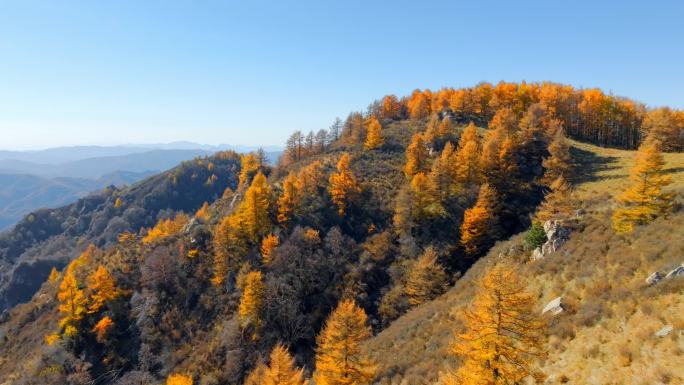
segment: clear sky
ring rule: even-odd
[[[349,111],[364,109],[370,101],[388,93],[406,95],[416,88],[473,85],[481,81],[557,81],[580,87],[596,87],[655,106],[666,105],[684,109],[684,1],[477,1],[216,1],[126,0],[106,1],[0,0],[0,148],[38,148],[57,145],[143,143],[185,140],[213,144],[217,143],[280,145],[292,131],[326,128],[336,116],[344,117]]]

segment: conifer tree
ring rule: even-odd
[[[553,219],[560,220],[568,218],[572,215],[574,206],[572,196],[572,188],[561,174],[550,186],[550,192],[546,194],[545,198],[541,205],[538,208],[535,214],[535,219],[543,223],[548,220]]]
[[[264,264],[268,264],[270,261],[270,256],[272,252],[279,244],[279,240],[277,236],[273,234],[270,234],[262,240],[260,252],[261,250],[262,260]]]
[[[262,322],[262,307],[265,288],[261,271],[250,271],[245,278],[245,282],[239,306],[239,316],[242,327],[253,326],[255,331],[254,337],[257,334]]]
[[[364,148],[367,150],[371,150],[376,149],[380,147],[384,144],[384,138],[382,134],[382,127],[380,123],[377,118],[371,117],[367,124],[367,134],[366,139],[364,143]]]
[[[447,142],[438,158],[433,162],[429,176],[430,181],[435,187],[441,199],[444,200],[449,197],[457,194],[460,190],[460,186],[457,180],[456,171],[457,167],[455,150],[451,142]]]
[[[114,324],[113,320],[109,316],[105,316],[99,320],[93,328],[92,330],[96,335],[96,340],[101,343],[104,343],[107,338],[107,335],[112,328],[113,328]]]
[[[438,137],[443,138],[449,136],[453,131],[453,126],[449,117],[445,116],[440,122],[437,132]]]
[[[269,211],[271,195],[271,190],[265,176],[259,171],[253,179],[251,184],[245,193],[244,199],[240,205],[237,214],[241,218],[242,230],[249,241],[253,244],[255,243],[270,230],[271,224],[269,216]]]
[[[166,385],[192,385],[193,383],[192,377],[186,375],[180,374],[172,374],[167,378]]]
[[[443,385],[472,384],[522,384],[525,378],[531,377],[540,382],[544,376],[533,368],[534,360],[544,356],[544,324],[538,317],[533,296],[525,291],[525,287],[515,271],[499,265],[488,271],[480,281],[477,294],[470,309],[463,313],[466,331],[458,336],[457,342],[452,349],[452,353],[462,359],[462,365],[457,371],[446,374],[442,379]]]
[[[438,217],[442,217],[446,215],[446,211],[443,206],[440,199],[439,193],[433,181],[422,172],[414,175],[411,184],[412,210],[411,211],[413,218],[421,220]]]
[[[433,248],[429,247],[424,252],[413,264],[408,273],[405,285],[405,293],[408,299],[409,305],[415,306],[429,301],[440,295],[445,291],[447,284],[447,275],[443,267],[437,261],[437,254]]]
[[[316,370],[314,376],[314,382],[318,385],[370,385],[375,375],[375,365],[362,350],[361,344],[371,336],[371,330],[367,323],[367,314],[351,300],[342,300],[328,318],[322,330],[317,338],[316,361]]]
[[[339,215],[344,216],[347,208],[356,193],[360,192],[360,189],[353,174],[349,168],[350,158],[349,153],[344,153],[341,157],[337,164],[337,171],[330,176],[329,181],[329,191],[331,195],[333,203],[337,206]]]
[[[404,168],[404,172],[407,177],[410,178],[418,172],[427,172],[428,168],[428,155],[426,143],[421,133],[415,133],[413,136],[409,145],[406,150],[406,154],[407,160]]]
[[[264,380],[266,371],[268,368],[263,362],[259,361],[249,374],[247,376],[244,381],[243,385],[263,385]]]
[[[213,239],[214,247],[214,253],[213,275],[211,282],[216,286],[224,285],[227,272],[237,270],[243,258],[247,251],[248,246],[242,229],[244,228],[240,215],[231,215],[223,218],[215,230]]]
[[[304,385],[305,383],[303,369],[299,369],[295,366],[295,362],[293,358],[289,353],[286,347],[279,343],[272,349],[269,366],[265,368],[260,385]]]
[[[631,170],[629,178],[632,185],[618,198],[619,207],[614,212],[612,217],[613,227],[617,233],[631,233],[636,225],[642,225],[650,222],[659,216],[667,215],[672,210],[674,194],[664,192],[663,189],[672,183],[671,176],[663,173],[664,159],[658,148],[659,143],[651,138],[647,138],[637,151],[634,165]]]
[[[90,299],[87,313],[91,314],[100,311],[105,304],[117,298],[122,292],[117,288],[116,283],[113,277],[104,266],[99,265],[95,272],[88,276],[87,281],[88,285],[87,290]]]
[[[549,156],[543,160],[542,164],[545,170],[544,175],[543,182],[549,186],[562,175],[566,181],[572,178],[573,168],[572,159],[570,155],[568,144],[562,129],[557,129],[552,140],[549,144],[548,148]]]
[[[297,187],[297,176],[291,171],[283,181],[283,193],[278,199],[277,203],[278,209],[277,219],[279,224],[283,225],[290,221],[293,215],[296,213],[299,202],[299,195]]]
[[[87,299],[82,288],[81,290],[75,276],[73,270],[67,269],[64,277],[60,285],[57,296],[59,302],[58,311],[63,314],[63,318],[59,322],[60,326],[63,330],[64,335],[71,337],[75,336],[78,331],[78,327],[80,322],[86,314],[87,304]]]
[[[480,180],[480,146],[480,142],[475,125],[471,122],[465,129],[459,141],[455,157],[456,176],[458,181],[468,186],[476,185]]]
[[[259,160],[255,154],[249,153],[240,156],[241,165],[239,177],[239,182],[238,189],[244,186],[246,186],[250,179],[260,170],[261,166]]]
[[[477,201],[475,205],[464,212],[464,219],[460,229],[461,236],[460,241],[468,257],[476,257],[482,255],[497,239],[501,233],[498,217],[499,207],[498,201],[499,199],[495,190],[487,184],[481,186]]]
[[[55,284],[59,278],[59,273],[55,267],[52,267],[51,271],[48,278],[48,283],[53,284]]]

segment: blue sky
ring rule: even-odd
[[[188,140],[205,143],[280,145],[292,131],[326,128],[335,117],[365,108],[370,101],[390,92],[402,96],[416,88],[473,85],[481,81],[557,81],[580,87],[596,87],[655,106],[666,105],[684,109],[684,46],[684,4],[676,1],[424,1],[167,1],[65,1],[0,0],[0,148],[38,148],[58,145],[144,143]]]

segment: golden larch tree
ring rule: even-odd
[[[562,175],[566,181],[573,177],[573,164],[570,152],[570,147],[566,139],[562,129],[557,129],[551,142],[549,143],[548,148],[549,156],[543,160],[542,164],[545,170],[544,173],[543,182],[548,186],[549,186]]]
[[[303,369],[296,367],[294,359],[289,353],[286,347],[279,342],[273,349],[270,355],[270,362],[263,372],[262,379],[259,385],[304,385],[305,383]]]
[[[267,265],[270,261],[270,256],[272,252],[279,244],[279,240],[277,235],[272,234],[267,235],[262,241],[260,250],[262,257],[262,262]]]
[[[380,123],[376,117],[371,117],[367,123],[367,135],[364,144],[364,148],[368,150],[376,149],[381,147],[384,143],[384,137],[382,133],[382,127]]]
[[[376,366],[362,350],[362,343],[371,336],[371,330],[367,323],[367,314],[351,300],[342,300],[331,314],[317,338],[316,359],[314,378],[315,385],[370,385],[375,375]]]
[[[457,167],[455,150],[451,142],[447,142],[438,158],[433,163],[428,177],[437,190],[442,200],[458,194],[461,190],[460,185],[457,180],[456,171]]]
[[[243,290],[239,306],[239,316],[241,325],[244,329],[248,326],[253,326],[255,331],[255,337],[261,325],[262,319],[261,315],[263,302],[265,291],[265,286],[263,280],[263,274],[259,271],[252,271],[246,274]]]
[[[96,341],[101,343],[105,342],[110,331],[113,328],[114,324],[113,320],[109,316],[105,316],[99,320],[93,328],[92,331],[96,336]]]
[[[240,169],[238,190],[244,186],[246,186],[249,181],[260,169],[262,165],[261,164],[258,157],[253,153],[248,153],[240,156],[241,167]]]
[[[186,375],[180,374],[172,374],[167,378],[166,385],[192,385],[193,381],[192,377]]]
[[[440,123],[437,130],[437,135],[442,138],[446,137],[451,134],[452,134],[453,130],[453,126],[451,122],[451,119],[447,116],[445,116],[440,122]]]
[[[423,173],[421,172],[414,175],[411,181],[410,189],[411,193],[412,207],[411,213],[414,219],[426,219],[438,217],[442,217],[446,215],[446,211],[440,200],[440,195],[434,182]]]
[[[331,195],[333,203],[337,206],[339,215],[344,216],[347,208],[353,198],[360,190],[355,177],[349,168],[350,161],[350,157],[348,153],[343,153],[337,164],[337,172],[330,175],[329,182],[329,191]]]
[[[288,223],[296,213],[299,205],[299,192],[297,186],[297,175],[291,171],[283,181],[282,186],[282,194],[277,201],[278,210],[277,217],[278,223],[284,225]]]
[[[495,190],[487,184],[481,186],[476,204],[464,212],[464,218],[460,230],[460,241],[466,253],[469,257],[474,257],[482,255],[488,248],[492,246],[500,234],[500,229],[498,217],[499,206],[498,202],[499,198]]]
[[[572,216],[574,208],[574,201],[572,195],[572,187],[561,174],[550,186],[550,190],[545,196],[544,200],[535,213],[535,219],[543,223],[543,222],[551,219],[560,220],[566,219]]]
[[[454,162],[456,169],[456,177],[459,182],[469,186],[476,184],[480,181],[480,154],[481,146],[476,126],[471,122],[464,130],[459,140]]]
[[[419,172],[427,172],[428,168],[428,153],[426,141],[421,133],[417,133],[412,136],[411,141],[406,150],[406,154],[407,160],[404,169],[404,174],[409,178]]]
[[[667,193],[662,190],[672,183],[671,176],[663,172],[664,159],[658,148],[660,142],[648,137],[639,148],[635,156],[635,162],[630,172],[629,178],[631,182],[630,187],[617,199],[619,206],[613,213],[612,222],[614,230],[618,233],[631,233],[636,225],[642,225],[650,222],[659,216],[666,215],[672,210],[674,197],[674,193]]]
[[[241,229],[247,240],[253,244],[257,243],[259,239],[270,231],[271,225],[269,214],[269,209],[271,201],[271,189],[263,173],[258,172],[254,177],[238,209],[237,215],[240,217]]]
[[[80,287],[72,270],[67,269],[64,277],[60,285],[57,296],[59,303],[58,310],[63,316],[59,323],[65,336],[72,337],[77,334],[80,321],[84,318],[87,308],[87,298],[84,292]]]
[[[465,332],[457,336],[457,340],[452,349],[452,354],[461,357],[462,365],[457,371],[444,374],[441,381],[445,385],[468,384],[476,385],[521,384],[524,379],[531,377],[538,381],[543,379],[544,375],[534,369],[535,360],[544,356],[544,324],[540,318],[533,295],[525,291],[525,286],[515,270],[499,265],[489,270],[478,283],[478,291],[470,309],[463,312]]]
[[[405,286],[405,293],[408,299],[409,305],[415,306],[429,301],[444,293],[447,286],[447,275],[443,267],[437,261],[438,256],[433,247],[429,247],[423,253],[412,265],[407,275]]]
[[[242,217],[238,215],[231,215],[223,218],[215,230],[213,239],[214,249],[214,253],[213,276],[211,282],[216,286],[224,285],[227,272],[237,270],[244,256],[247,252],[248,247],[243,230]]]
[[[89,295],[89,303],[87,312],[90,314],[99,312],[105,304],[115,299],[121,295],[121,290],[118,289],[114,278],[103,265],[99,265],[95,272],[88,276],[87,281],[87,292]]]
[[[59,277],[59,273],[55,267],[52,267],[51,271],[48,277],[48,283],[53,284],[54,284],[58,281]]]

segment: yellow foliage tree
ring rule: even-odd
[[[442,200],[459,193],[461,189],[457,179],[456,170],[458,166],[456,162],[455,150],[451,142],[447,142],[439,157],[433,162],[429,176],[430,181],[435,187]]]
[[[297,211],[300,199],[297,183],[297,175],[291,171],[283,181],[283,193],[278,199],[277,203],[278,209],[277,219],[280,224],[286,224]]]
[[[250,271],[245,278],[245,282],[239,306],[239,312],[240,322],[243,328],[252,325],[255,330],[255,336],[261,325],[262,320],[261,317],[262,306],[265,288],[263,281],[263,277],[261,271]]]
[[[561,174],[550,186],[550,192],[546,195],[544,200],[535,213],[535,218],[542,223],[547,220],[553,219],[560,220],[566,219],[572,215],[574,206],[574,202],[572,196],[572,188]]]
[[[283,345],[279,343],[273,349],[270,355],[270,363],[268,367],[264,368],[261,381],[258,385],[304,385],[305,383],[303,372],[303,369],[298,369],[295,365],[294,359]]]
[[[270,256],[272,252],[279,244],[279,240],[277,236],[273,234],[270,234],[262,240],[260,252],[261,250],[262,260],[264,264],[268,264],[270,261]]]
[[[206,221],[209,220],[209,206],[208,202],[205,201],[201,207],[196,212],[194,216],[194,217],[198,219],[202,219]]]
[[[437,135],[442,138],[447,136],[451,134],[453,131],[453,126],[449,117],[445,116],[440,122],[440,123],[437,130]]]
[[[314,376],[314,382],[318,385],[366,385],[371,383],[375,374],[376,366],[362,350],[361,344],[371,336],[371,329],[367,325],[367,314],[351,300],[342,300],[327,320],[317,339],[316,360],[316,370]]]
[[[549,153],[549,157],[545,158],[542,163],[545,170],[544,175],[543,182],[549,186],[556,181],[559,177],[563,176],[565,180],[572,178],[573,168],[572,159],[570,155],[568,144],[562,129],[558,129],[555,133],[553,139],[549,144],[548,149]]]
[[[650,222],[659,216],[666,215],[672,210],[674,194],[664,192],[663,189],[671,183],[671,176],[663,173],[664,159],[658,148],[659,144],[656,140],[649,138],[639,147],[635,157],[635,162],[630,172],[629,178],[632,184],[618,199],[619,207],[613,212],[612,221],[614,230],[618,233],[631,233],[636,225],[642,225]]]
[[[419,172],[427,172],[428,168],[428,154],[426,141],[421,133],[415,133],[413,136],[409,145],[406,150],[406,154],[407,160],[404,169],[404,173],[409,179]]]
[[[58,311],[64,315],[59,324],[66,336],[71,337],[75,336],[78,331],[78,327],[80,322],[86,314],[87,299],[83,291],[80,287],[74,275],[74,272],[67,269],[67,271],[60,285],[57,296],[59,301]]]
[[[166,385],[192,385],[193,381],[192,377],[186,375],[180,374],[172,374],[167,378]]]
[[[496,266],[486,273],[479,283],[479,289],[470,309],[465,311],[463,315],[466,331],[458,336],[457,342],[452,349],[452,353],[460,357],[463,365],[455,372],[450,372],[443,376],[442,381],[443,385],[471,384],[476,385],[521,384],[525,378],[532,377],[539,382],[544,378],[543,374],[534,370],[533,365],[537,358],[544,356],[544,325],[534,308],[535,304],[534,297],[525,291],[525,287],[515,271],[501,266]]]
[[[460,241],[467,255],[471,257],[482,255],[494,242],[500,234],[498,219],[498,197],[494,189],[487,184],[481,186],[476,204],[472,207],[466,210],[464,214],[464,219],[460,229],[461,237]]]
[[[329,191],[331,195],[333,203],[338,207],[338,214],[344,216],[347,208],[354,195],[360,191],[360,189],[353,174],[349,168],[350,158],[348,153],[344,153],[341,157],[337,164],[337,171],[330,176],[329,181]]]
[[[480,180],[480,152],[481,148],[480,141],[475,125],[471,122],[465,129],[459,140],[454,163],[456,168],[455,172],[458,181],[466,185],[476,185]]]
[[[249,242],[255,244],[259,239],[270,231],[271,225],[269,214],[269,210],[271,199],[271,190],[265,177],[260,171],[254,177],[251,184],[245,193],[244,198],[239,207],[236,215],[240,217],[241,231]]]
[[[171,236],[178,233],[188,221],[190,219],[188,215],[183,213],[179,213],[172,219],[165,219],[159,220],[157,224],[153,228],[149,230],[147,234],[143,239],[143,243],[148,244],[157,240]]]
[[[424,252],[417,261],[414,262],[409,271],[406,279],[405,288],[405,293],[408,299],[409,304],[413,306],[419,305],[435,298],[445,291],[447,283],[447,275],[443,267],[437,261],[437,254],[433,248],[429,247]]]
[[[215,230],[213,239],[214,247],[214,256],[213,275],[211,282],[216,286],[221,286],[225,281],[226,274],[228,270],[236,270],[240,264],[247,251],[247,243],[242,231],[243,226],[239,215],[231,215],[223,218]]]
[[[55,267],[54,266],[51,270],[51,271],[48,278],[48,283],[53,284],[55,284],[59,278],[59,273]]]
[[[412,210],[411,211],[413,218],[420,219],[426,219],[445,216],[446,212],[440,200],[440,195],[434,182],[423,173],[422,172],[414,175],[411,181]]]
[[[90,299],[87,312],[90,314],[98,312],[106,303],[115,299],[121,294],[121,291],[117,288],[116,283],[112,275],[101,265],[99,265],[95,272],[88,276],[87,281],[88,284],[87,289]]]
[[[118,209],[119,208],[123,205],[123,200],[119,197],[117,197],[114,204],[114,208]]]
[[[364,144],[364,148],[368,150],[376,149],[380,147],[384,144],[384,138],[382,134],[382,127],[380,123],[377,118],[371,117],[367,123],[367,135]]]
[[[262,166],[257,155],[253,153],[249,153],[240,156],[241,167],[240,169],[238,189],[239,189],[246,185],[253,176],[259,171]]]

